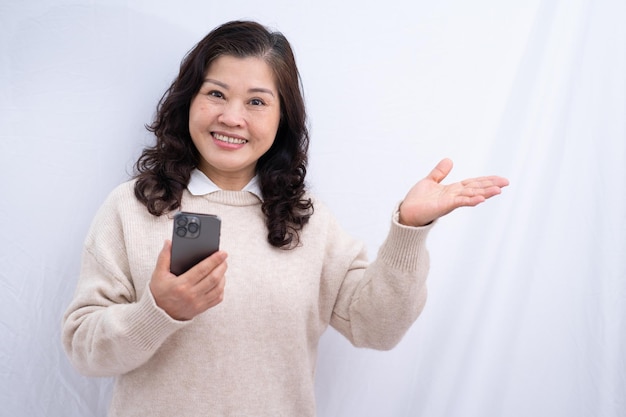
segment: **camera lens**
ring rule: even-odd
[[[199,229],[199,225],[196,223],[191,223],[188,225],[188,229],[190,233],[196,233]]]
[[[187,220],[186,216],[182,215],[178,217],[176,221],[177,225],[183,227],[181,226],[185,226],[187,224]]]
[[[187,233],[187,229],[184,227],[177,227],[176,230],[176,234],[180,237],[185,237],[186,233]]]

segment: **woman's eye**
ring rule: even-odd
[[[208,94],[209,96],[218,98],[222,98],[224,97],[222,93],[220,91],[214,90],[212,90],[208,92]]]
[[[262,100],[258,99],[252,99],[251,101],[250,99],[250,104],[254,106],[261,106],[265,104]]]

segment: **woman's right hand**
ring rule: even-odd
[[[199,314],[217,305],[223,300],[225,283],[225,273],[227,269],[227,254],[219,250],[181,275],[177,276],[170,272],[171,252],[171,242],[167,239],[158,257],[156,266],[151,278],[149,286],[157,305],[174,319],[183,321],[192,319]]]

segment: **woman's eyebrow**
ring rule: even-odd
[[[204,80],[204,83],[210,83],[215,84],[225,89],[229,89],[229,87],[228,85],[224,83],[213,79],[208,78]]]
[[[265,93],[270,95],[274,98],[274,94],[272,90],[264,88],[256,87],[258,88],[252,88],[248,90],[248,92],[253,93]]]

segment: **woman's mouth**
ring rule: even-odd
[[[217,133],[212,133],[213,138],[214,138],[219,141],[222,142],[230,144],[239,145],[247,143],[248,141],[244,139],[232,137]]]

